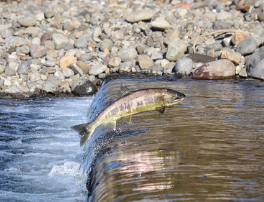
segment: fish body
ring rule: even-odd
[[[114,129],[116,129],[116,121],[123,117],[129,116],[143,112],[148,111],[157,110],[163,112],[165,108],[176,104],[184,99],[185,95],[181,93],[171,89],[163,88],[150,88],[152,89],[147,89],[132,91],[120,98],[116,101],[103,110],[92,122],[85,124],[78,125],[71,127],[79,133],[81,139],[80,144],[82,147],[86,141],[87,141],[94,131],[98,126],[103,125],[112,124]]]

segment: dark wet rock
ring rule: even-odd
[[[40,58],[46,55],[47,51],[47,48],[45,46],[39,45],[32,45],[30,48],[30,55],[34,58]]]
[[[194,72],[192,76],[193,79],[223,79],[234,78],[236,71],[235,73],[235,68],[234,64],[230,61],[226,59],[222,59],[208,63],[205,63],[205,64],[197,68]]]
[[[61,78],[60,78],[56,76],[51,75],[51,77],[50,75],[46,81],[43,86],[43,90],[45,90],[47,92],[54,92],[59,91],[59,86],[60,86],[62,82]]]
[[[250,37],[242,41],[237,45],[236,50],[238,52],[242,54],[243,55],[247,55],[253,53],[256,49],[258,45],[256,39],[252,37]]]
[[[246,62],[245,67],[246,65],[246,70],[249,76],[251,75],[251,72],[254,67],[255,67],[258,62],[264,58],[264,47],[260,47],[262,48],[257,49],[248,59]]]
[[[176,63],[174,67],[173,72],[177,73],[175,74],[184,75],[189,75],[191,72],[193,67],[193,63],[192,59],[184,57],[184,58],[179,59]]]
[[[72,93],[79,96],[83,96],[92,95],[96,92],[96,88],[94,84],[91,81],[87,80],[87,81],[80,85],[77,85],[72,91]]]

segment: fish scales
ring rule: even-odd
[[[132,91],[111,104],[105,109],[91,122],[87,124],[83,124],[71,127],[79,133],[81,138],[81,143],[80,141],[81,147],[85,143],[94,131],[98,126],[103,125],[112,124],[115,130],[117,120],[123,117],[129,116],[146,111],[149,111],[174,105],[183,99],[185,95],[179,92],[170,89],[162,88],[157,88],[153,89],[144,89],[136,91]]]

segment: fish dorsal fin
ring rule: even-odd
[[[118,97],[119,98],[120,98],[129,93],[130,91],[126,86],[122,85],[121,84],[120,89],[117,95]]]
[[[156,110],[157,111],[161,114],[164,114],[165,110],[165,107],[163,106],[161,107],[157,107]]]

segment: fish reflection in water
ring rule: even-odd
[[[178,90],[185,93],[188,98],[176,107],[171,108],[163,115],[153,112],[148,112],[133,116],[129,127],[131,131],[146,128],[150,130],[130,137],[108,145],[113,150],[97,160],[94,167],[95,179],[91,201],[99,202],[104,201],[264,201],[264,169],[263,159],[264,155],[264,138],[263,134],[264,128],[264,113],[263,102],[264,88],[257,88],[252,81],[244,81],[240,83],[229,81],[196,81],[178,82],[158,82],[158,85]],[[136,88],[144,81],[132,79],[129,87]],[[144,87],[156,87],[154,82],[144,82]],[[110,92],[119,88],[113,80]],[[126,82],[130,83],[129,79],[118,83]],[[117,166],[111,166],[115,162]]]
[[[142,152],[140,153],[131,154],[123,158],[119,158],[118,160],[123,161],[125,165],[120,168],[120,173],[124,173],[125,178],[126,177],[134,177],[138,178],[135,182],[135,187],[131,189],[133,190],[131,191],[146,191],[163,190],[172,188],[172,183],[166,175],[164,171],[166,170],[166,167],[164,167],[163,157],[159,157],[157,156],[157,152]],[[159,178],[166,178],[166,181],[148,182],[144,182],[144,175],[147,173],[155,173],[159,173]]]

